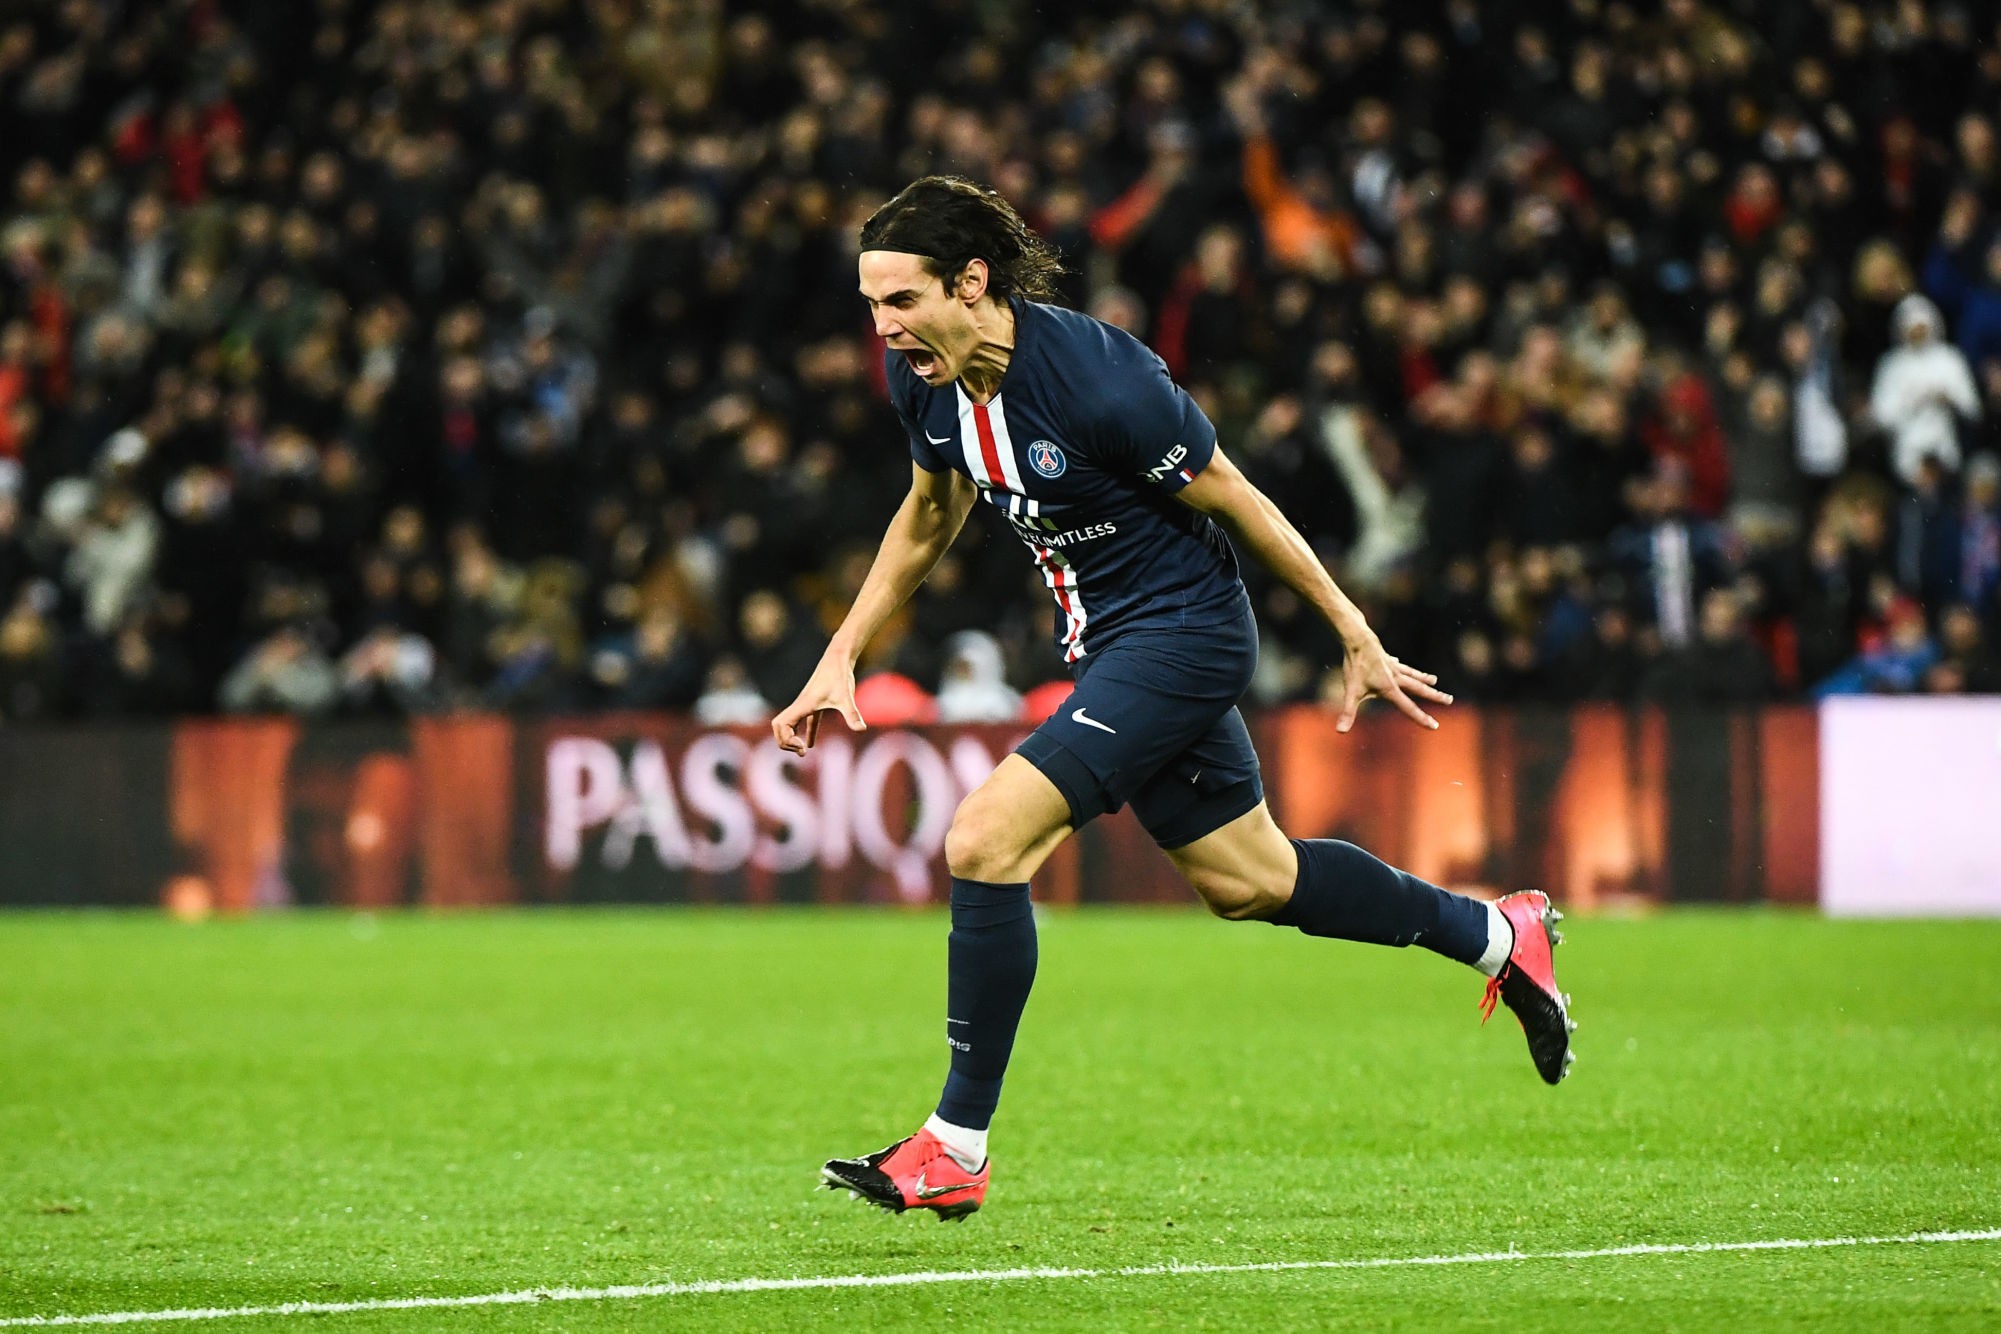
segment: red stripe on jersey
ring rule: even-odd
[[[1033,547],[1036,565],[1043,571],[1045,580],[1065,618],[1066,624],[1061,643],[1066,646],[1065,661],[1073,661],[1083,653],[1080,639],[1083,623],[1079,615],[1080,605],[1073,602],[1069,592],[1074,580],[1074,572],[1052,564],[1055,554],[1052,548]]]
[[[981,448],[982,460],[988,475],[987,479],[992,486],[1005,489],[1006,482],[988,412],[988,407],[983,404],[973,404],[974,421]]]
[[[1054,553],[1047,548],[1035,548],[1036,563],[1044,568],[1046,581],[1060,607],[1068,619],[1071,614],[1071,604],[1065,590],[1064,576],[1061,571],[1052,569],[1047,563]]]

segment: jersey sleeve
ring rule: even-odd
[[[1173,494],[1190,484],[1213,458],[1217,441],[1215,428],[1190,395],[1172,380],[1163,361],[1149,352],[1130,374],[1117,378],[1116,388],[1100,410],[1100,446],[1105,463],[1113,470],[1135,474]]]
[[[950,466],[929,439],[920,422],[910,381],[912,377],[904,358],[894,351],[885,351],[885,378],[890,400],[905,430],[914,464],[932,473],[948,471]]]

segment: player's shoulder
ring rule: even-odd
[[[1165,364],[1144,342],[1122,329],[1087,314],[1059,306],[1023,302],[1024,317],[1034,322],[1034,333],[1044,368],[1086,405],[1114,406],[1137,387],[1166,378]]]
[[[1050,353],[1073,359],[1094,374],[1126,367],[1153,373],[1163,367],[1161,360],[1146,344],[1126,331],[1088,314],[1059,306],[1024,301],[1023,306],[1029,317],[1038,323],[1037,335]]]

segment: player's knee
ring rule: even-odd
[[[989,803],[978,799],[977,794],[961,803],[946,834],[945,853],[948,867],[954,876],[967,879],[993,881],[1005,878],[1012,863],[1018,859],[1022,849],[1011,844],[1004,819]]]

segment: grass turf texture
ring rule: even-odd
[[[813,1188],[820,1159],[879,1147],[928,1113],[942,1069],[943,914],[676,912],[361,918],[299,915],[189,926],[137,915],[0,916],[0,1316],[327,1301],[716,1278],[1352,1258],[2001,1227],[2001,923],[1844,923],[1794,915],[1683,912],[1639,921],[1573,920],[1558,965],[1582,1023],[1577,1073],[1554,1091],[1537,1081],[1511,1018],[1477,1026],[1478,977],[1429,954],[1338,944],[1187,913],[1086,911],[1044,921],[1041,969],[996,1134],[996,1179],[988,1208],[960,1227],[883,1214]],[[555,1306],[342,1314],[328,1328],[359,1330],[974,1325],[999,1327],[1976,1328],[2001,1320],[2001,1242],[1803,1252],[1668,1256],[1419,1269],[1094,1279],[677,1297]],[[159,1328],[296,1329],[298,1316]]]

